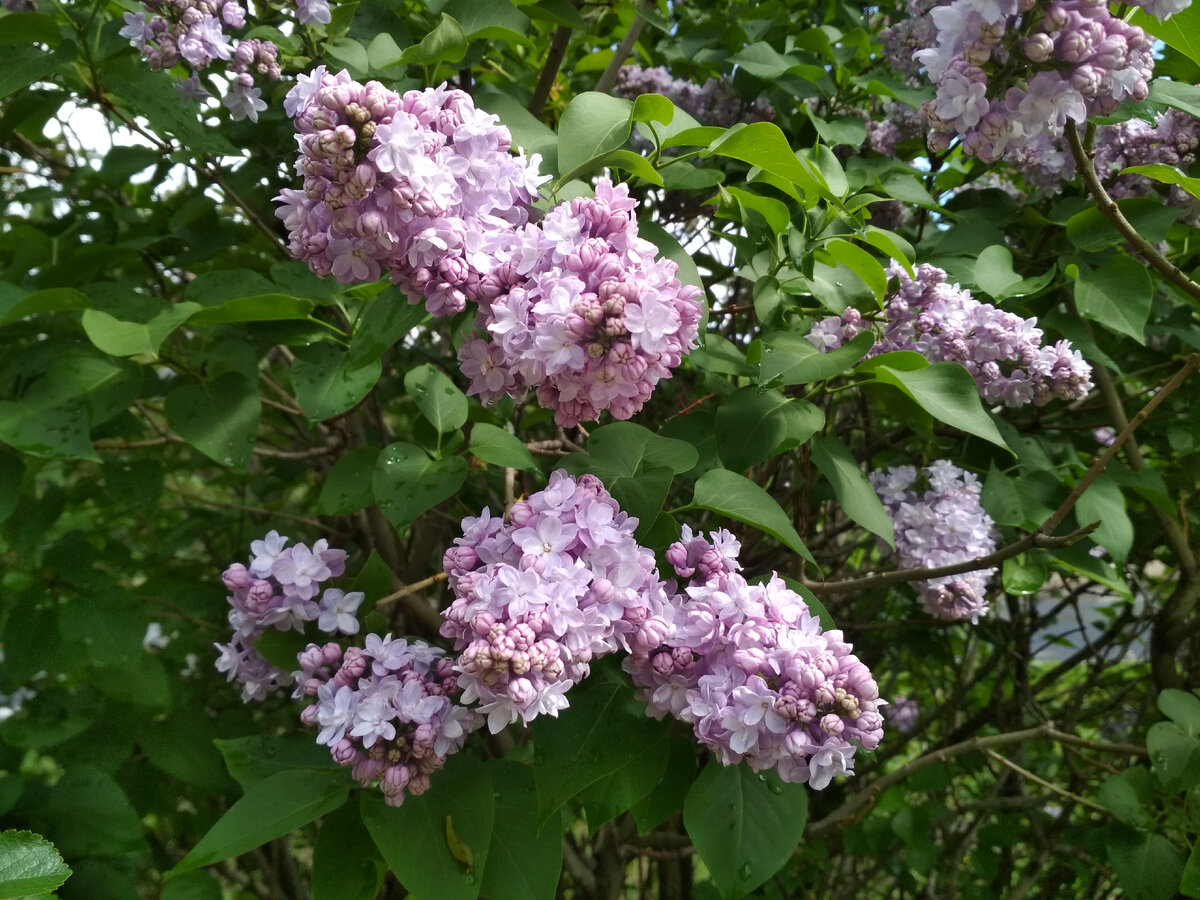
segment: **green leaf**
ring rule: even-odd
[[[467,420],[468,406],[466,396],[445,374],[430,364],[422,364],[405,373],[404,382],[407,393],[412,397],[421,412],[440,434],[460,428]]]
[[[105,312],[93,309],[84,309],[82,317],[82,325],[87,336],[98,349],[113,356],[156,355],[163,341],[195,312],[203,308],[198,304],[184,301],[157,315],[147,323],[138,323],[121,321]]]
[[[427,314],[423,305],[409,304],[404,296],[395,290],[390,289],[382,292],[371,300],[356,325],[351,343],[349,362],[350,368],[355,368],[379,357],[394,344],[403,338],[421,323]]]
[[[657,785],[651,792],[637,801],[630,810],[641,834],[646,834],[681,809],[686,796],[697,775],[696,747],[692,741],[678,734],[672,734],[668,741],[668,759],[666,769]]]
[[[458,63],[467,53],[467,40],[463,28],[452,16],[443,13],[439,22],[419,43],[406,49],[400,61],[404,64],[419,64],[428,66],[437,63]]]
[[[548,827],[539,830],[537,826],[537,796],[532,767],[504,760],[489,762],[496,798],[496,819],[503,827],[494,828],[480,891],[491,900],[551,900],[555,895],[562,867],[562,839],[558,828]]]
[[[220,884],[214,875],[205,870],[196,870],[170,879],[163,884],[158,900],[223,900],[223,893]]]
[[[381,71],[391,66],[400,64],[403,57],[404,50],[396,42],[395,38],[389,32],[380,32],[374,37],[366,48],[367,59],[369,67],[372,71]]]
[[[361,76],[369,72],[371,67],[370,58],[367,50],[359,41],[343,36],[335,40],[327,42],[324,47],[326,53],[346,65],[354,73]],[[403,56],[398,63],[403,61]]]
[[[1117,201],[1118,206],[1124,216],[1143,237],[1153,245],[1164,240],[1169,229],[1179,215],[1179,209],[1164,206],[1158,198],[1132,198]],[[1089,207],[1069,217],[1066,228],[1068,239],[1080,249],[1089,252],[1104,250],[1122,243],[1125,239],[1095,206]]]
[[[1030,596],[1041,589],[1049,575],[1049,571],[1045,565],[1029,562],[1025,554],[1005,560],[1002,569],[1002,583],[1006,592],[1019,596]]]
[[[67,42],[53,52],[48,53],[30,44],[14,46],[6,46],[4,51],[5,63],[0,70],[0,100],[52,73],[59,63],[74,56],[75,46],[72,42]]]
[[[596,92],[585,92],[575,96],[564,111],[559,123],[559,169],[562,174],[559,183],[564,183],[590,167],[599,157],[622,146],[629,137],[633,104],[627,100]]]
[[[721,189],[721,196],[731,199],[737,206],[757,213],[775,235],[787,230],[791,217],[787,205],[772,197],[763,196],[734,187]],[[751,218],[743,213],[739,218],[745,224],[751,224]]]
[[[62,40],[62,33],[59,25],[49,16],[33,12],[17,12],[4,16],[4,27],[0,32],[0,44],[19,43],[43,43],[56,47]]]
[[[10,324],[30,315],[51,312],[86,310],[91,306],[87,296],[78,290],[67,288],[51,288],[27,294],[8,303],[0,302],[0,326]]]
[[[835,262],[844,265],[858,276],[873,292],[877,301],[881,302],[886,291],[887,277],[883,267],[873,256],[855,244],[839,238],[830,241],[824,245],[823,249]]]
[[[121,786],[110,775],[93,765],[85,763],[72,765],[54,787],[48,800],[40,807],[38,821],[43,819],[54,823],[55,846],[68,858],[82,856],[117,857],[147,850],[139,816]]]
[[[670,732],[670,726],[646,716],[644,704],[636,700],[632,683],[616,672],[605,669],[596,671],[570,692],[570,708],[557,717],[541,716],[534,722],[535,778],[537,791],[538,827],[542,829],[564,803],[589,786],[618,771],[643,754],[647,747],[665,741]]]
[[[605,167],[623,170],[638,178],[661,187],[664,179],[648,160],[639,154],[632,151],[618,149],[606,153],[592,161],[588,168],[601,168]],[[584,173],[585,169],[578,169],[573,173],[577,176]]]
[[[895,548],[893,524],[874,489],[854,458],[849,448],[836,435],[816,436],[811,443],[812,461],[832,485],[839,504],[850,518],[872,533],[880,537],[891,547]]]
[[[168,423],[172,429],[200,452],[224,466],[243,466],[252,455],[261,413],[261,403],[255,385],[244,376],[230,371],[209,382],[191,382],[174,389],[165,399],[165,409]]]
[[[480,459],[496,465],[525,470],[538,468],[532,455],[519,438],[505,430],[489,423],[477,422],[472,426],[468,451]]]
[[[307,319],[315,305],[313,301],[278,293],[269,293],[230,299],[218,306],[205,307],[189,319],[189,325],[197,327],[238,322],[257,322]]]
[[[376,900],[386,871],[386,867],[363,822],[358,804],[348,802],[324,818],[313,849],[312,860],[312,900]]]
[[[485,876],[493,833],[495,799],[489,768],[468,752],[452,755],[429,791],[417,796],[407,796],[400,807],[389,807],[377,796],[364,792],[361,801],[362,820],[383,857],[407,889],[417,896],[445,900],[473,900],[479,893],[481,879]],[[452,853],[447,838],[447,822],[473,858],[471,870]]]
[[[70,877],[71,870],[63,861],[54,845],[41,836],[28,831],[6,830],[0,834],[0,898],[16,898],[53,891]]]
[[[372,481],[380,451],[378,447],[369,446],[352,450],[341,457],[325,477],[317,503],[317,513],[324,515],[348,515],[373,503]]]
[[[910,277],[914,277],[912,262],[915,258],[915,250],[908,241],[896,233],[869,225],[857,237],[886,254],[892,259],[899,263]]]
[[[1132,21],[1148,33],[1186,56],[1194,62],[1200,65],[1200,9],[1190,6],[1165,21],[1160,21],[1137,8]],[[1151,99],[1158,99],[1151,93]]]
[[[775,384],[788,385],[805,384],[830,378],[845,372],[859,362],[874,344],[874,336],[866,331],[837,349],[822,353],[803,335],[790,332],[773,332],[764,337],[764,347],[759,369],[760,382],[765,385]]]
[[[378,381],[382,370],[378,359],[371,360],[356,368],[351,366],[349,353],[331,342],[324,341],[315,343],[296,352],[291,372],[292,386],[298,403],[310,420],[321,421],[339,416],[354,408],[374,387]]]
[[[349,789],[344,778],[331,776],[328,772],[301,770],[284,770],[250,785],[243,796],[223,815],[171,873],[182,873],[218,862],[248,852],[309,823],[343,805],[348,797]]]
[[[1022,281],[1022,276],[1013,270],[1011,250],[1002,245],[994,245],[982,251],[976,261],[973,274],[976,283],[981,290],[993,297],[1001,297],[1006,290]]]
[[[391,523],[398,528],[412,523],[422,514],[456,493],[465,481],[467,468],[465,459],[455,456],[433,460],[417,446],[399,441],[388,446],[381,453],[374,472],[372,484],[375,501]]]
[[[548,20],[562,26],[578,30],[586,30],[588,26],[585,20],[581,16],[573,3],[568,0],[539,0],[535,4],[525,7],[526,12],[530,17]]]
[[[1200,897],[1200,838],[1193,845],[1182,875],[1179,886],[1179,891],[1189,897]]]
[[[746,765],[724,766],[712,758],[689,791],[683,807],[684,826],[724,900],[743,897],[769,879],[787,863],[802,837],[807,817],[807,790],[804,785],[782,783],[772,770],[753,774]]]
[[[757,122],[752,124],[734,126],[709,145],[708,150],[711,154],[737,159],[758,167],[799,187],[807,193],[819,194],[829,200],[835,199],[828,189],[819,184],[799,160],[789,145],[786,137],[776,124],[765,122]]]
[[[225,136],[223,129],[210,127],[199,120],[197,104],[181,101],[172,78],[160,71],[151,71],[140,61],[130,56],[125,67],[105,66],[105,87],[112,91],[113,99],[134,116],[144,116],[156,132],[172,134],[190,152],[237,156],[241,153]]]
[[[1170,688],[1161,691],[1157,699],[1157,704],[1161,712],[1173,721],[1190,736],[1200,738],[1200,698],[1193,692]]]
[[[1200,90],[1194,84],[1172,80],[1168,78],[1157,78],[1150,83],[1147,101],[1154,103],[1159,103],[1186,113],[1194,117],[1200,117]],[[1194,18],[1198,13],[1189,10],[1189,17]],[[1146,16],[1139,11],[1139,15]]]
[[[521,41],[528,33],[530,24],[529,18],[508,0],[490,0],[486,3],[481,3],[476,0],[450,0],[441,11],[456,20],[467,37],[491,40]]]
[[[592,833],[603,824],[626,812],[635,804],[650,794],[662,780],[667,769],[673,726],[665,719],[660,723],[659,734],[643,741],[637,754],[620,767],[584,788],[577,795],[577,802],[584,810],[589,829]]]
[[[941,362],[910,371],[903,371],[887,365],[880,365],[874,369],[875,381],[897,387],[937,420],[984,439],[1005,449],[1009,449],[992,420],[981,404],[976,383],[970,374],[962,366],[952,362]]]
[[[689,252],[680,244],[677,238],[655,223],[649,220],[638,223],[639,236],[651,242],[658,248],[661,255],[678,266],[677,276],[682,283],[704,288],[704,284],[697,267]],[[705,301],[702,294],[697,302],[703,305]]]
[[[1081,527],[1099,520],[1100,525],[1091,538],[1107,550],[1110,556],[1119,564],[1124,563],[1132,546],[1134,535],[1133,526],[1126,511],[1124,497],[1117,483],[1108,474],[1100,474],[1077,501],[1074,512],[1077,521]]]
[[[1147,746],[1154,769],[1167,792],[1172,794],[1189,789],[1200,783],[1200,740],[1185,731],[1173,722],[1159,722],[1152,726],[1147,733]]]
[[[331,778],[341,769],[331,758],[327,748],[316,744],[310,732],[282,737],[264,737],[258,736],[227,739],[214,739],[213,743],[223,756],[228,773],[246,790],[257,783],[282,772],[289,772],[303,769],[315,773],[324,773],[326,778]]]
[[[0,444],[0,524],[10,516],[17,505],[20,497],[20,491],[25,470],[24,462],[20,454]]]
[[[689,354],[691,362],[707,372],[731,375],[753,375],[754,371],[753,367],[747,363],[744,351],[732,342],[717,332],[708,332],[703,334],[703,345]]]
[[[758,528],[776,538],[809,561],[813,559],[785,512],[769,494],[753,481],[737,473],[724,469],[711,469],[699,478],[695,486],[694,505]]]
[[[1144,343],[1144,331],[1154,294],[1154,282],[1144,264],[1125,255],[1115,255],[1108,258],[1097,270],[1091,272],[1077,271],[1074,293],[1080,315]]]
[[[1122,889],[1130,900],[1169,900],[1175,895],[1184,867],[1182,854],[1177,847],[1161,835],[1151,833],[1128,839],[1110,840],[1107,847],[1107,862],[1116,873]]]
[[[800,410],[805,423],[812,427],[805,435],[803,427],[796,436],[799,443],[820,428],[825,420],[820,410],[803,400],[793,400],[774,390],[748,386],[732,393],[716,411],[716,437],[718,453],[728,469],[742,471],[773,455],[789,435],[789,412],[794,409]]]
[[[85,403],[81,400],[42,405],[22,400],[13,402],[0,400],[0,440],[29,455],[51,458],[100,460],[91,445],[89,420]]]
[[[640,95],[634,99],[631,115],[631,120],[635,122],[657,122],[667,125],[671,124],[676,114],[676,107],[670,99],[663,95],[654,93]]]
[[[1120,174],[1139,174],[1150,178],[1161,183],[1179,185],[1188,193],[1194,197],[1200,197],[1200,178],[1189,177],[1175,167],[1162,164],[1131,166],[1123,169]]]

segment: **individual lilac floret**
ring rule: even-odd
[[[263,700],[277,688],[292,684],[292,676],[268,662],[254,646],[254,641],[268,629],[304,631],[306,623],[315,621],[320,630],[329,633],[356,634],[359,628],[356,612],[363,599],[362,592],[345,593],[335,588],[320,589],[323,583],[344,574],[346,551],[330,548],[326,539],[319,540],[310,548],[302,543],[287,547],[288,538],[273,530],[262,540],[252,542],[249,567],[236,562],[224,571],[222,579],[230,593],[228,621],[233,628],[232,640],[227,644],[214,644],[220,655],[215,668],[242,684],[242,701]]]
[[[947,149],[955,133],[962,137],[963,150],[989,162],[1019,151],[1021,146],[1044,132],[1060,135],[1069,120],[1081,125],[1090,116],[1111,114],[1123,99],[1145,100],[1153,64],[1153,40],[1139,28],[1111,14],[1103,0],[956,0],[933,9],[929,15],[937,29],[937,44],[913,53],[937,88],[936,96],[923,107],[931,129],[930,147],[939,151]],[[1156,9],[1176,11],[1176,0],[1153,0]]]
[[[901,568],[930,568],[964,562],[991,554],[996,548],[995,524],[980,503],[981,488],[977,477],[946,460],[937,460],[922,471],[929,488],[923,492],[913,489],[918,477],[917,469],[909,465],[874,471],[869,477],[894,525],[896,550]],[[914,583],[926,610],[938,618],[975,623],[988,609],[986,586],[997,569],[993,567]]]
[[[266,108],[260,89],[254,86],[255,74],[270,80],[278,80],[281,75],[277,49],[273,43],[257,39],[237,42],[225,32],[243,28],[246,23],[246,9],[235,0],[143,0],[143,13],[125,12],[125,25],[119,33],[130,40],[147,61],[151,69],[170,69],[181,63],[191,69],[191,73],[177,84],[180,94],[198,100],[207,99],[208,95],[199,82],[198,75],[217,62],[229,62],[226,74],[230,87],[222,102],[230,111],[232,119],[257,121],[258,113]]]
[[[534,388],[542,408],[554,409],[556,422],[565,428],[596,419],[605,409],[618,419],[629,419],[646,403],[659,379],[669,378],[684,354],[695,346],[702,309],[700,288],[680,283],[675,262],[659,257],[653,244],[638,237],[628,186],[601,179],[593,199],[577,198],[553,208],[539,228],[528,226],[491,250],[496,264],[473,296],[480,302],[477,326],[490,336],[490,343],[479,337],[465,344],[459,354],[462,370],[472,380],[468,393],[492,403],[506,394],[515,398]]]
[[[661,605],[667,596],[656,572],[654,554],[633,540],[637,519],[625,515],[595,476],[584,475],[576,479],[560,469],[552,474],[547,487],[512,506],[507,523],[485,509],[480,517],[463,519],[463,534],[445,554],[443,563],[456,599],[443,613],[442,635],[453,639],[463,703],[477,703],[493,734],[520,718],[526,724],[541,713],[554,716],[569,704],[565,693],[589,673],[591,661],[619,649],[629,649],[631,641],[645,623],[648,609]]]
[[[947,282],[946,271],[927,264],[916,267],[914,280],[894,263],[887,272],[900,283],[885,305],[883,334],[867,355],[900,350],[916,351],[932,362],[957,361],[972,374],[986,403],[1013,407],[1028,404],[1044,405],[1052,399],[1073,400],[1084,397],[1092,389],[1090,366],[1066,339],[1049,346],[1042,345],[1043,333],[1033,317],[1026,319],[974,299],[968,291]],[[833,349],[870,327],[857,310],[849,307],[841,317],[831,317],[815,323],[808,337],[822,351]]]
[[[726,766],[745,761],[756,771],[775,769],[783,781],[824,789],[837,774],[852,774],[856,749],[874,750],[883,734],[878,688],[868,668],[852,652],[839,630],[824,631],[806,603],[775,574],[765,584],[751,585],[738,572],[739,543],[726,531],[714,532],[708,541],[685,528],[682,538],[666,554],[679,577],[693,579],[663,604],[651,604],[651,613],[632,642],[632,652],[625,664],[654,718],[670,714],[692,725],[695,736]]]
[[[422,641],[367,634],[363,647],[341,648],[337,643],[311,644],[297,656],[301,671],[294,673],[298,686],[295,696],[315,699],[300,715],[305,724],[320,727],[316,742],[329,748],[334,761],[352,767],[353,777],[364,786],[378,783],[387,805],[400,806],[407,795],[419,795],[429,788],[430,775],[442,767],[447,756],[461,749],[468,734],[482,725],[482,717],[458,703],[459,684],[452,660],[440,649]]]
[[[286,189],[274,199],[283,205],[276,212],[289,231],[291,253],[321,276],[333,276],[343,283],[376,281],[385,266],[413,303],[424,301],[431,314],[442,316],[460,312],[492,264],[491,247],[511,242],[514,231],[528,222],[530,205],[543,178],[537,175],[537,159],[511,155],[511,136],[495,117],[477,109],[466,92],[440,87],[398,94],[373,81],[360,85],[345,70],[334,76],[319,65],[310,76],[301,76],[285,100],[285,111],[293,118],[300,150],[295,171],[304,177],[303,190]]]

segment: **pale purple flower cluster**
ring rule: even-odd
[[[947,281],[946,271],[924,263],[915,269],[915,280],[894,263],[888,271],[890,277],[899,279],[899,287],[884,306],[885,328],[881,339],[871,348],[870,355],[899,350],[917,351],[932,362],[952,361],[960,363],[972,374],[986,403],[1012,407],[1033,403],[1040,406],[1055,398],[1066,400],[1080,399],[1092,388],[1090,366],[1066,339],[1049,346],[1042,346],[1043,333],[1033,317],[1027,319],[975,300],[969,292]],[[814,324],[807,338],[822,351],[832,350],[869,327],[858,311],[850,307],[839,317],[829,317]]]
[[[276,211],[289,231],[291,252],[320,276],[332,275],[344,283],[378,280],[383,266],[416,303],[422,298],[432,315],[449,315],[462,311],[491,267],[494,249],[507,244],[528,220],[530,205],[543,179],[537,175],[537,159],[510,155],[511,136],[496,117],[477,109],[467,93],[444,86],[399,95],[377,82],[356,83],[345,70],[334,76],[319,65],[310,76],[301,76],[285,100],[285,112],[294,119],[300,151],[295,170],[305,178],[303,190],[285,189],[275,199],[283,205]]]
[[[902,568],[924,568],[945,566],[986,556],[996,550],[995,524],[980,503],[981,486],[976,476],[959,468],[947,460],[936,460],[922,471],[929,488],[923,492],[913,489],[919,474],[914,466],[901,466],[874,471],[869,477],[894,525],[896,550]],[[994,567],[914,583],[928,612],[938,618],[975,623],[988,609],[986,590],[988,582],[996,571]]]
[[[388,805],[400,806],[406,795],[419,795],[429,788],[430,774],[442,767],[447,756],[461,749],[468,734],[482,725],[482,718],[456,701],[459,687],[453,660],[442,650],[423,641],[367,634],[363,647],[341,648],[337,643],[311,644],[297,656],[301,670],[294,675],[299,685],[294,696],[316,699],[300,713],[303,723],[321,728],[315,742],[328,747],[334,761],[352,768],[353,777],[365,787],[377,782]]]
[[[1153,66],[1153,40],[1139,28],[1111,14],[1105,0],[956,0],[936,8],[929,14],[937,28],[937,43],[914,54],[937,87],[936,97],[923,108],[932,130],[929,145],[938,151],[949,147],[953,134],[962,135],[964,151],[993,162],[1044,132],[1060,133],[1069,119],[1082,124],[1089,116],[1111,114],[1123,99],[1144,100]]]
[[[890,701],[888,718],[889,722],[899,733],[907,735],[915,731],[920,718],[920,708],[917,700],[901,695],[897,695]]]
[[[690,80],[674,78],[665,67],[644,67],[633,64],[624,66],[618,71],[613,94],[630,99],[649,93],[661,94],[703,124],[728,127],[738,123],[758,121],[774,121],[774,109],[765,100],[759,99],[749,102],[742,99],[727,79],[710,78],[701,86]]]
[[[565,693],[589,673],[589,661],[630,645],[631,640],[645,624],[649,605],[665,603],[665,590],[656,573],[654,555],[632,538],[638,520],[626,515],[594,475],[574,478],[561,469],[552,474],[547,487],[512,505],[507,523],[485,509],[480,517],[463,519],[463,534],[444,554],[444,566],[456,599],[444,613],[443,636],[453,639],[463,703],[477,703],[493,734],[520,718],[525,724],[540,714],[556,715],[569,705]]]
[[[739,574],[739,543],[726,531],[713,532],[708,540],[684,527],[681,541],[671,546],[666,555],[679,577],[692,580],[664,604],[657,605],[636,636],[625,666],[648,705],[648,714],[660,718],[668,713],[692,725],[695,736],[726,766],[745,761],[756,771],[775,769],[783,780],[823,790],[837,774],[852,774],[856,749],[874,750],[883,735],[878,688],[867,666],[854,656],[839,630],[824,631],[806,603],[775,574],[765,584],[751,585]]]
[[[656,247],[639,236],[628,187],[603,178],[597,186],[594,198],[577,198],[553,208],[539,227],[530,225],[510,235],[508,247],[494,249],[495,268],[480,282],[478,327],[490,336],[490,342],[478,337],[464,345],[458,354],[462,370],[472,381],[468,392],[489,403],[534,388],[542,407],[556,409],[556,422],[564,428],[595,419],[606,409],[617,419],[628,419],[644,405],[659,379],[669,378],[684,354],[695,346],[702,311],[699,288],[679,282],[676,263],[658,256]]]
[[[209,96],[199,82],[199,74],[217,61],[228,62],[227,76],[230,87],[223,101],[234,120],[247,119],[257,121],[258,113],[266,108],[259,88],[255,87],[255,74],[270,80],[278,80],[281,76],[277,49],[273,43],[261,40],[235,41],[225,31],[241,29],[246,23],[246,9],[235,0],[144,0],[142,13],[126,12],[124,16],[125,25],[118,33],[131,41],[147,61],[151,69],[169,69],[183,62],[191,69],[191,74],[177,85],[182,95],[201,101]]]
[[[332,20],[332,14],[328,0],[295,0],[298,21],[302,24],[309,25],[328,25]]]
[[[242,700],[262,700],[279,687],[292,684],[292,676],[269,663],[252,643],[268,629],[303,631],[306,623],[315,621],[319,629],[328,633],[356,634],[359,628],[356,611],[363,599],[362,592],[345,593],[335,588],[320,589],[323,583],[344,574],[346,551],[330,548],[326,539],[319,540],[310,548],[302,543],[287,547],[288,538],[271,530],[263,540],[252,541],[249,567],[238,562],[230,566],[222,574],[223,583],[230,592],[228,620],[234,631],[229,644],[214,644],[219,653],[215,668],[242,684]]]

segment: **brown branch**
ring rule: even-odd
[[[439,572],[422,580],[408,585],[378,600],[375,605],[376,609],[400,600],[406,610],[410,612],[420,620],[424,626],[437,632],[443,623],[441,615],[433,608],[427,604],[417,601],[413,595],[440,582],[445,581],[448,577],[447,573]]]
[[[1084,148],[1074,121],[1068,119],[1065,130],[1068,144],[1086,186],[1096,203],[1099,210],[1126,240],[1134,250],[1165,278],[1195,299],[1200,300],[1200,285],[1159,253],[1155,247],[1141,235],[1133,225],[1125,218],[1118,205],[1108,194],[1100,180],[1094,164],[1094,154]]]
[[[620,69],[632,51],[645,26],[646,21],[640,13],[635,13],[634,20],[618,45],[611,60],[595,86],[594,90],[602,93],[608,93],[614,85]]]
[[[540,118],[558,75],[558,72],[567,51],[572,31],[571,27],[562,24],[556,30],[532,98],[527,109],[534,115]]]

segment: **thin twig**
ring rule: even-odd
[[[533,115],[540,118],[551,92],[569,44],[572,31],[571,27],[562,24],[556,30],[531,101],[528,108]]]
[[[1095,167],[1092,154],[1085,150],[1074,121],[1067,119],[1065,132],[1072,154],[1086,186],[1096,203],[1099,210],[1121,234],[1137,253],[1169,281],[1179,287],[1192,297],[1200,301],[1200,285],[1159,253],[1155,247],[1125,218],[1118,205],[1108,194],[1100,180]]]
[[[445,580],[449,577],[445,571],[436,573],[422,580],[408,585],[378,600],[375,605],[377,608],[409,596]],[[441,620],[438,618],[439,625]]]
[[[619,71],[631,53],[647,22],[640,13],[635,13],[635,17],[626,33],[617,47],[611,60],[594,88],[596,92],[608,93],[614,85]]]
[[[993,750],[985,750],[987,756],[1016,772],[1025,778],[1063,797],[1091,808],[1108,815],[1108,810],[1092,801],[1059,787],[1022,767]]]

